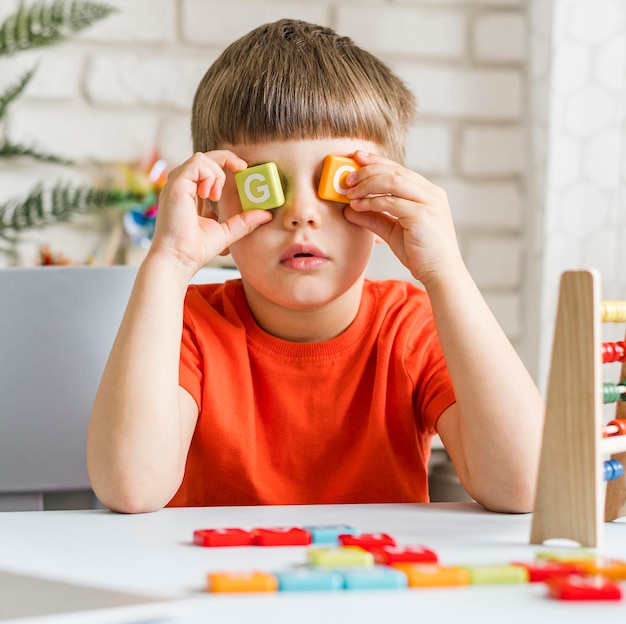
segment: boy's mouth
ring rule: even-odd
[[[285,250],[280,259],[280,264],[288,268],[297,269],[311,269],[316,268],[326,263],[328,259],[322,251],[315,246],[310,244],[299,244],[292,245]]]

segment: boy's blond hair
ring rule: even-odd
[[[380,60],[329,28],[296,20],[284,19],[257,28],[230,45],[211,66],[198,86],[192,107],[192,132],[194,151],[206,152],[227,144],[248,143],[253,144],[276,140],[331,138],[356,138],[374,142],[382,146],[386,155],[403,163],[406,136],[415,114],[416,103],[413,95],[400,79]]]

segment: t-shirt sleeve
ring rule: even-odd
[[[418,397],[420,397],[420,407],[421,419],[424,429],[430,433],[436,433],[437,422],[442,413],[448,408],[456,402],[452,384],[443,358],[429,372],[423,380]]]
[[[407,352],[407,365],[415,379],[414,406],[417,424],[420,429],[429,433],[436,433],[437,420],[445,410],[456,402],[452,384],[430,309],[418,320],[413,335],[415,340],[412,346]]]
[[[193,323],[190,319],[187,309],[185,309],[183,321],[183,327],[181,345],[179,369],[179,385],[190,393],[196,402],[200,411],[202,404],[202,392],[203,360],[201,352],[196,339]]]

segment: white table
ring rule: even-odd
[[[163,597],[188,596],[177,622],[259,622],[311,624],[394,621],[440,623],[466,621],[521,623],[558,621],[587,624],[604,616],[623,623],[626,617],[626,599],[617,603],[568,603],[548,599],[542,584],[403,590],[398,591],[282,593],[263,595],[222,595],[203,593],[208,571],[257,569],[269,571],[305,562],[306,547],[253,547],[221,549],[202,548],[191,544],[193,531],[198,528],[296,526],[311,524],[351,524],[362,532],[388,532],[401,544],[423,544],[437,551],[443,564],[507,563],[534,559],[538,551],[547,548],[529,545],[531,515],[504,515],[488,513],[474,503],[443,503],[426,505],[363,505],[169,509],[142,515],[118,515],[103,510],[0,513],[0,569],[45,576],[106,588],[144,593]],[[626,560],[626,523],[621,521],[605,525],[606,547],[601,554]]]

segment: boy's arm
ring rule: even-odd
[[[541,441],[544,407],[536,386],[490,311],[462,260],[446,196],[443,191],[418,174],[380,156],[358,152],[354,156],[362,168],[346,177],[351,202],[344,214],[348,220],[371,230],[387,242],[397,257],[426,288],[432,305],[435,322],[457,401],[439,418],[438,432],[455,466],[462,484],[473,498],[491,510],[511,512],[526,512],[532,508]]]
[[[461,482],[469,495],[490,510],[506,512],[526,512],[532,510],[541,442],[544,407],[537,388],[484,301],[463,264],[455,274],[446,278],[444,283],[430,286],[429,293],[439,337],[458,401],[439,418],[437,430],[454,464]]]
[[[174,264],[158,257],[149,256],[140,268],[126,311],[104,372],[94,405],[90,422],[87,444],[88,469],[93,489],[101,502],[111,509],[127,513],[150,511],[163,507],[174,495],[182,480],[187,452],[197,417],[197,407],[194,400],[178,385],[183,303],[189,278],[179,272]]]
[[[205,154],[196,154],[185,163],[171,172],[159,199],[159,208],[154,237],[149,253],[141,266],[96,396],[89,426],[87,444],[87,465],[93,489],[102,503],[114,510],[124,512],[143,512],[159,509],[173,497],[182,481],[187,454],[198,415],[196,403],[188,393],[179,387],[179,367],[184,300],[188,284],[194,274],[227,247],[273,217],[268,211],[249,211],[237,214],[222,223],[208,216],[198,216],[197,198],[220,200],[225,177],[224,170],[237,171],[246,167],[246,163],[231,152],[224,150]]]

